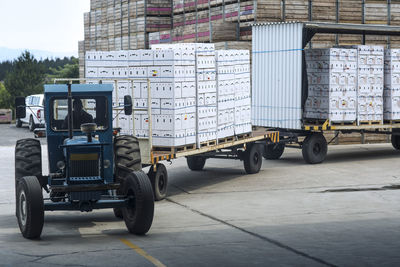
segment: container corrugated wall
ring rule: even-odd
[[[260,126],[287,129],[301,129],[302,125],[302,53],[303,49],[302,44],[302,37],[303,23],[269,23],[267,24],[255,24],[252,28],[253,32],[252,49],[253,53],[252,66],[252,122],[254,126]]]

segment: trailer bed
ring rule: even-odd
[[[330,123],[328,119],[326,122],[318,121],[313,122],[308,121],[304,124],[302,128],[306,131],[329,131],[333,130],[340,131],[345,131],[349,130],[350,131],[373,130],[381,130],[400,129],[400,121],[392,121],[383,123],[374,123],[371,121],[368,123],[360,123],[359,125],[356,123]]]
[[[251,143],[264,140],[270,143],[279,143],[279,131],[268,131],[264,129],[258,129],[248,134],[244,135],[233,136],[229,138],[225,138],[215,141],[215,145],[208,145],[197,148],[194,144],[192,149],[187,149],[175,151],[175,147],[164,147],[170,151],[152,151],[150,157],[151,161],[149,162],[143,161],[145,158],[141,159],[145,164],[154,165],[161,161],[170,160],[183,157],[200,155],[206,153],[238,146],[243,146],[247,144],[247,143]]]

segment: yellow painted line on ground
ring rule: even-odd
[[[149,261],[155,265],[153,266],[160,267],[166,267],[165,265],[158,260],[147,253],[142,249],[129,241],[125,239],[120,239],[120,241],[132,249],[137,253],[148,260]]]

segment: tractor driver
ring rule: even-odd
[[[83,107],[82,103],[80,99],[75,98],[73,102],[73,129],[80,129],[81,124],[88,123],[93,123],[93,117],[83,109]],[[68,114],[64,120],[62,127],[64,129],[68,129]]]

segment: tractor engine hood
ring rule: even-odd
[[[103,171],[102,156],[102,146],[98,140],[94,139],[90,142],[87,141],[87,137],[78,136],[71,139],[65,139],[63,147],[63,151],[67,164],[67,176],[72,180],[69,182],[78,183],[97,183],[102,182]]]

